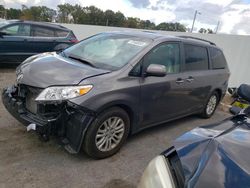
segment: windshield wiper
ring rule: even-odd
[[[78,61],[82,63],[87,64],[91,66],[96,68],[96,66],[92,63],[83,59],[76,57],[75,57],[71,55],[67,56],[67,57]]]

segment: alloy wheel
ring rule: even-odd
[[[98,130],[96,134],[95,141],[96,147],[101,151],[106,152],[111,150],[117,146],[121,141],[123,137],[125,130],[125,124],[121,117],[110,117],[102,123]]]
[[[217,103],[217,99],[216,95],[212,95],[209,100],[207,104],[206,111],[207,114],[210,115],[213,113],[216,107]]]

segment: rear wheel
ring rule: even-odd
[[[106,110],[97,117],[87,130],[84,141],[83,146],[84,151],[91,157],[99,159],[108,157],[118,152],[121,147],[125,141],[128,135],[130,126],[130,122],[128,114],[120,108],[114,107]]]
[[[219,100],[218,94],[217,92],[213,92],[210,96],[206,103],[206,104],[201,115],[202,117],[206,118],[210,118],[214,113],[218,104]]]

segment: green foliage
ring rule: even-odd
[[[58,8],[58,21],[64,23],[69,23],[71,22],[70,15],[72,16],[71,14],[74,10],[74,6],[73,6],[68,3],[64,4],[62,4],[57,6]]]
[[[156,29],[159,30],[174,31],[179,31],[184,32],[186,31],[186,27],[183,25],[177,22],[175,23],[169,23],[163,22],[156,26]]]
[[[51,22],[53,18],[56,14],[56,11],[47,7],[43,6],[31,6],[33,7],[23,9],[21,19],[28,20],[40,21]]]
[[[213,34],[214,33],[213,30],[208,28],[209,29],[200,28],[199,33],[204,33]]]
[[[44,6],[35,6],[29,7],[22,5],[21,9],[5,9],[4,6],[0,5],[0,17],[3,9],[6,13],[6,19],[22,19],[27,20],[42,21],[51,22],[55,17],[57,22],[64,23],[86,24],[93,25],[102,25],[120,27],[124,27],[144,29],[154,30],[179,31],[184,32],[186,31],[186,27],[178,22],[174,23],[168,23],[164,22],[156,25],[149,20],[142,20],[138,18],[132,17],[125,17],[124,14],[119,11],[115,12],[111,10],[102,11],[102,10],[94,6],[83,7],[77,4],[73,5],[67,3],[58,5],[58,11],[49,8]]]
[[[11,8],[9,9],[5,9],[7,10],[6,13],[6,19],[19,19],[21,17],[22,13],[23,12],[19,9],[15,9]]]
[[[5,9],[3,5],[0,5],[0,18],[4,18],[6,13]]]
[[[207,31],[209,34],[213,34],[213,30],[208,28]]]

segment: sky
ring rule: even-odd
[[[191,28],[195,10],[201,12],[197,16],[194,28],[194,32],[197,32],[201,27],[215,30],[219,21],[218,33],[248,35],[250,34],[250,0],[0,0],[0,4],[1,4],[8,8],[21,8],[22,3],[28,6],[35,6],[44,5],[56,9],[57,4],[69,3],[72,4],[79,4],[83,6],[88,6],[93,5],[105,11],[105,10],[110,9],[114,11],[120,11],[127,17],[138,17],[144,20],[150,20],[158,24],[162,22],[179,22],[183,24],[188,28]]]

